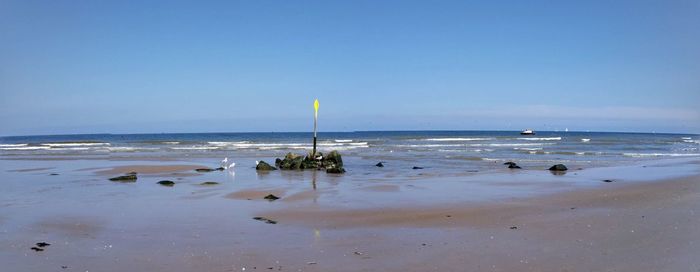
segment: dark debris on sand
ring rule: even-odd
[[[125,182],[136,182],[137,178],[137,173],[135,172],[130,172],[125,175],[114,177],[109,179],[110,181]]]
[[[163,186],[172,187],[175,185],[175,182],[168,180],[160,180],[162,181],[159,181],[156,183]]]
[[[253,217],[254,220],[260,221],[264,222],[268,224],[277,224],[277,221],[273,220],[263,217]]]
[[[273,201],[278,199],[281,197],[278,197],[272,194],[269,194],[263,198],[270,201]]]
[[[197,172],[209,172],[218,171],[222,171],[225,169],[222,167],[218,167],[220,168],[213,168],[215,169],[209,168],[200,168],[194,170]]]

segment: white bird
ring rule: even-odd
[[[236,163],[235,162],[231,163],[228,167],[229,168],[234,168],[234,167]]]
[[[228,159],[226,156],[221,162],[221,167],[226,168],[227,168],[228,160]]]
[[[256,167],[259,163],[259,161],[255,161],[255,162]]]

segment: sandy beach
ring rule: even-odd
[[[400,177],[384,177],[360,172],[336,175],[310,171],[278,171],[262,174],[249,167],[239,166],[235,172],[223,171],[200,173],[193,170],[211,165],[211,160],[199,159],[191,161],[113,161],[86,161],[6,160],[2,168],[6,189],[2,194],[0,218],[0,260],[8,271],[428,271],[700,271],[699,252],[700,171],[698,161],[693,159],[665,161],[626,166],[572,170],[563,175],[555,175],[543,170],[513,172],[498,170],[460,176],[429,175]],[[108,177],[132,171],[140,172],[138,180],[131,183],[111,182]],[[40,242],[51,243],[38,253],[30,249]],[[175,182],[172,188],[155,183],[165,178]],[[280,198],[272,201],[263,198],[269,193]],[[216,181],[216,185],[200,185],[206,181]]]

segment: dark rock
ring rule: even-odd
[[[332,168],[341,168],[342,170],[343,164],[343,163],[341,155],[336,151],[332,151],[327,154],[327,155],[323,157],[322,162],[323,166],[327,169]]]
[[[412,169],[416,170],[421,169],[423,169],[423,167],[414,166]]]
[[[384,167],[383,163],[381,162],[378,163],[374,166],[379,167]]]
[[[56,173],[52,173],[49,175],[54,176],[60,175]]]
[[[521,167],[515,164],[511,164],[507,167],[510,169],[521,169]]]
[[[275,166],[279,168],[282,163],[282,160],[280,158],[276,158],[275,161]]]
[[[158,181],[157,184],[159,184],[163,186],[166,186],[171,187],[175,185],[175,182],[168,180],[161,180],[163,181]]]
[[[44,250],[43,248],[35,247],[31,247],[30,249],[35,251],[38,252],[44,251]]]
[[[304,169],[312,169],[316,170],[320,168],[321,166],[321,162],[316,160],[312,160],[308,158],[306,158],[302,161],[301,168]]]
[[[36,246],[44,248],[42,247],[46,247],[52,245],[49,243],[44,242],[43,242],[36,243]]]
[[[256,167],[256,170],[259,171],[269,171],[276,170],[278,169],[274,167],[263,161],[259,161]]]
[[[268,224],[277,224],[277,221],[273,220],[263,217],[253,217],[254,220],[256,220],[264,222]]]
[[[109,179],[110,181],[127,182],[135,182],[137,179],[137,177],[135,173],[129,173],[129,174],[121,176],[115,177]]]
[[[518,227],[516,226],[511,226],[510,229],[513,230],[518,229]]]
[[[567,171],[568,169],[565,165],[561,164],[556,164],[549,168],[550,171]]]
[[[202,185],[207,186],[217,185],[219,184],[218,182],[208,181],[207,182],[203,182],[198,185]]]
[[[508,166],[513,165],[517,165],[517,164],[511,161],[507,162],[505,162],[504,165],[510,165]]]
[[[268,195],[263,198],[270,201],[273,201],[278,199],[280,198],[272,194],[268,194]]]
[[[216,171],[222,171],[226,169],[223,167],[219,167],[214,169]]]
[[[283,160],[276,159],[276,166],[283,170],[298,170],[302,169],[302,165],[304,160],[304,157],[300,155],[294,154],[290,152],[290,153],[287,154]],[[278,161],[279,160],[279,164],[277,163]]]
[[[330,168],[326,169],[326,173],[337,174],[341,174],[346,172],[344,168],[340,167],[335,167],[337,168]]]
[[[614,181],[615,180],[605,179],[607,180],[603,180],[603,182],[609,183]]]

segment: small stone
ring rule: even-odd
[[[208,168],[199,168],[194,170],[197,172],[211,172],[216,170],[209,168]]]
[[[35,251],[38,252],[44,251],[44,250],[43,248],[35,247],[31,247],[30,249]]]
[[[163,186],[171,187],[175,185],[175,182],[168,180],[161,180],[163,181],[158,181],[157,184],[159,184]]]
[[[515,164],[512,164],[507,167],[510,169],[521,169],[521,167]]]
[[[52,173],[49,175],[54,176],[60,175],[57,173]]]
[[[613,182],[613,180],[607,179],[606,179],[602,181],[608,183]]]
[[[44,242],[40,242],[35,244],[37,245],[36,246],[44,248],[42,247],[44,247],[52,245],[49,243]]]
[[[507,161],[509,162],[505,162],[504,165],[510,165],[508,166],[512,165],[516,165],[517,164],[511,161]]]
[[[568,169],[565,165],[561,164],[556,164],[549,168],[550,171],[567,171]]]
[[[379,167],[384,167],[383,163],[381,162],[378,163],[374,166]]]
[[[414,166],[412,169],[415,170],[423,169],[423,167]]]
[[[209,186],[216,185],[220,184],[218,182],[208,181],[207,182],[203,182],[198,185]]]
[[[518,229],[518,227],[516,226],[511,226],[510,229],[513,230]]]
[[[273,201],[278,199],[280,198],[272,194],[268,194],[268,195],[263,198],[270,201]]]

